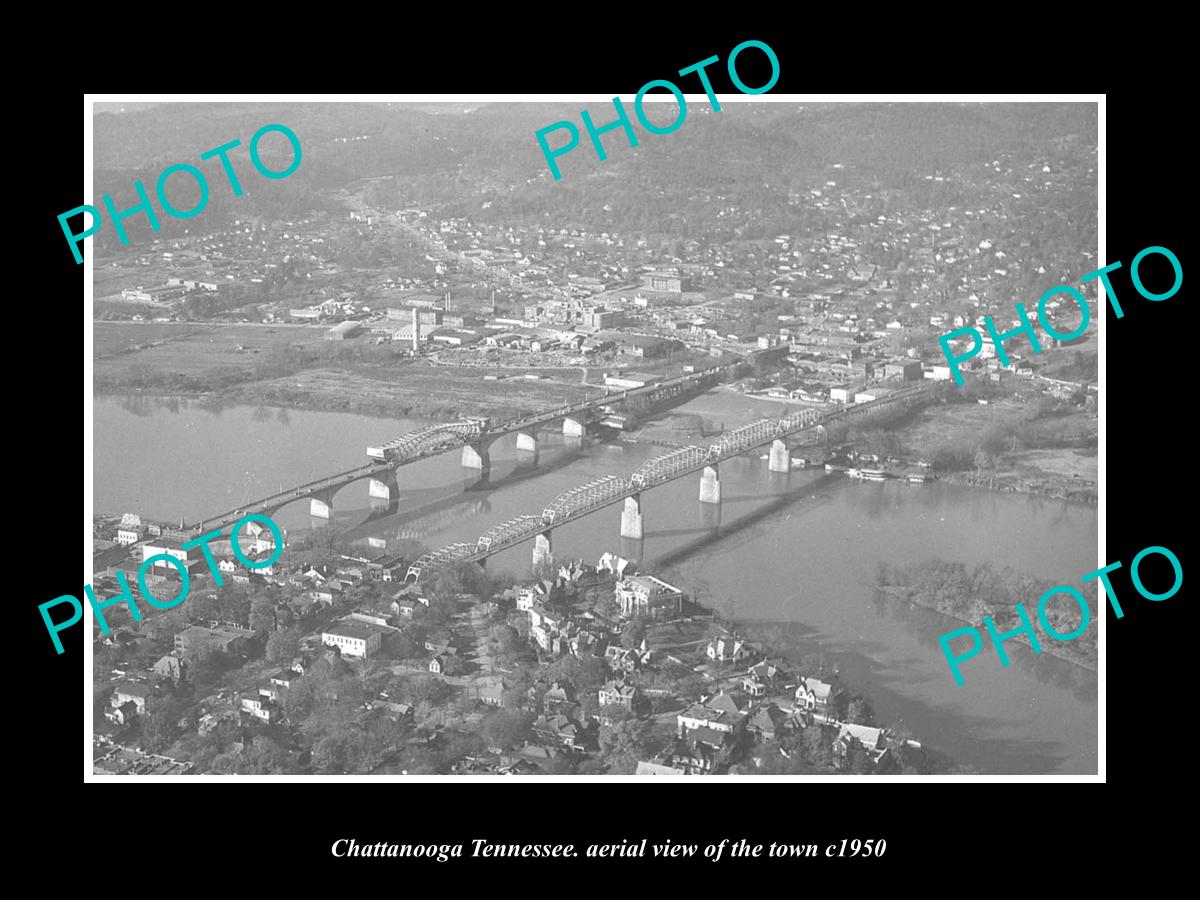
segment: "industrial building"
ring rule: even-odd
[[[343,340],[356,334],[361,330],[361,323],[353,321],[347,321],[338,324],[328,329],[324,334],[325,340]]]

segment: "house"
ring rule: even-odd
[[[256,687],[257,692],[262,696],[276,702],[281,702],[286,695],[288,689],[271,681],[260,682]]]
[[[252,630],[223,625],[213,628],[198,626],[190,626],[174,637],[174,655],[186,658],[188,654],[200,647],[209,647],[231,654],[242,652],[246,643],[255,636]]]
[[[739,662],[751,658],[753,654],[744,641],[732,636],[725,636],[712,639],[706,649],[706,655],[711,660],[722,662]]]
[[[747,676],[742,679],[741,684],[743,691],[753,697],[762,697],[766,695],[768,687],[766,683],[762,682],[751,676]]]
[[[116,537],[117,543],[123,546],[128,546],[140,540],[141,536],[141,532],[139,527],[131,526],[123,526],[118,529]]]
[[[888,751],[887,733],[884,729],[848,723],[843,723],[833,745],[833,753],[841,760],[845,760],[851,751],[857,749],[864,750],[870,755],[872,762],[877,764]]]
[[[199,563],[203,561],[203,552],[198,545],[184,549],[182,543],[192,543],[175,538],[160,538],[149,540],[142,545],[142,564],[155,557],[169,557],[179,561],[189,572]],[[153,569],[161,573],[168,569],[178,574],[179,569],[172,564],[157,559],[152,565]]]
[[[575,691],[569,683],[555,681],[543,696],[543,702],[545,709],[549,712],[558,712],[562,706],[574,704],[575,700]]]
[[[813,678],[802,677],[796,689],[795,696],[796,703],[803,708],[824,715],[828,713],[829,706],[833,696],[833,686]]]
[[[739,708],[735,698],[721,690],[706,701],[695,704],[677,715],[677,732],[681,736],[698,729],[705,728],[719,732],[731,734],[744,728],[747,717]]]
[[[715,754],[719,753],[726,748],[729,742],[730,733],[704,727],[688,731],[687,740],[697,749],[703,748]]]
[[[183,673],[183,661],[174,655],[164,655],[154,664],[153,669],[154,674],[160,677],[166,678],[170,678],[177,683],[181,680]]]
[[[559,745],[565,748],[580,750],[586,749],[584,739],[584,728],[564,714],[541,715],[534,723],[533,728],[534,732],[545,742]]]
[[[134,704],[137,715],[145,715],[148,701],[152,690],[146,685],[131,683],[116,686],[111,699],[112,708],[119,708],[129,701]]]
[[[517,590],[516,599],[516,610],[522,612],[530,612],[541,595],[533,588],[524,587]]]
[[[503,703],[504,686],[502,682],[496,681],[481,685],[478,690],[478,699],[485,704],[496,707],[500,707]]]
[[[782,660],[776,659],[766,659],[755,664],[747,670],[747,676],[775,687],[787,679],[788,675],[783,668]]]
[[[132,701],[127,701],[119,705],[115,705],[105,709],[105,715],[108,720],[119,725],[126,725],[130,724],[137,718],[138,712],[136,703]]]
[[[742,689],[749,695],[755,697],[765,696],[769,692],[781,687],[787,676],[780,664],[780,660],[764,660],[748,668],[746,676],[741,681]]]
[[[618,645],[610,645],[606,648],[604,656],[607,663],[614,672],[633,672],[645,666],[649,661],[651,654],[644,638],[640,648],[624,648]]]
[[[772,741],[784,730],[787,715],[774,704],[768,704],[757,709],[750,717],[746,725],[747,731],[756,736],[759,741]]]
[[[381,642],[381,631],[363,622],[344,620],[321,634],[322,644],[340,649],[343,656],[347,656],[365,659],[378,650]]]
[[[299,679],[303,677],[301,673],[290,669],[282,669],[268,675],[268,679],[271,684],[288,689],[295,685]]]
[[[312,564],[301,573],[301,577],[315,585],[323,584],[336,576],[336,572],[332,566],[328,564]]]
[[[614,588],[614,598],[624,616],[649,615],[655,617],[678,615],[681,610],[683,594],[679,589],[651,575],[630,575],[617,582]]]
[[[246,713],[267,723],[272,721],[273,716],[278,716],[270,698],[255,691],[243,692],[240,696],[241,710]]]
[[[675,765],[670,762],[639,761],[636,770],[634,774],[638,776],[680,776],[690,774],[684,767]]]
[[[600,688],[598,692],[599,703],[602,708],[608,706],[619,706],[628,711],[632,711],[633,705],[640,696],[640,691],[636,686],[622,682],[610,681]]]
[[[408,704],[395,702],[384,699],[376,699],[371,702],[372,709],[381,709],[390,717],[398,721],[409,718],[413,715],[413,707]]]
[[[680,741],[672,748],[666,750],[649,762],[640,761],[635,774],[651,776],[694,775],[708,775],[713,773],[715,754],[709,751],[702,742],[698,745],[691,745],[687,742]]]

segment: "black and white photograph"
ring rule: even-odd
[[[1001,776],[1101,776],[1100,622],[1110,605],[1099,580],[1102,482],[1099,325],[1117,290],[1125,307],[1170,295],[1176,248],[1157,247],[1110,273],[1102,242],[1102,96],[840,99],[770,93],[762,48],[746,47],[763,69],[727,85],[723,49],[715,95],[691,72],[613,100],[451,95],[215,99],[95,95],[90,104],[86,205],[61,215],[63,262],[86,273],[91,581],[85,591],[44,605],[45,643],[84,639],[90,779],[433,780],[539,776],[569,782],[719,779],[965,781]],[[1160,596],[1178,559],[1161,554],[1139,563]]]

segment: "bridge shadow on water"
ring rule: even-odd
[[[646,537],[674,536],[695,534],[697,538],[651,560],[655,565],[666,566],[677,564],[706,547],[757,525],[762,521],[809,496],[813,502],[803,504],[797,511],[802,514],[813,512],[834,498],[827,491],[843,478],[839,473],[828,473],[820,477],[777,495],[753,511],[729,523],[721,522],[718,516],[713,525],[703,525],[692,528],[647,532]],[[768,495],[745,495],[736,499],[761,501]],[[723,497],[723,503],[730,502]]]
[[[348,528],[346,534],[348,539],[355,540],[378,535],[381,524],[400,537],[420,540],[419,535],[433,535],[452,524],[453,520],[441,514],[454,510],[462,512],[456,519],[486,515],[492,510],[486,495],[567,467],[590,456],[596,448],[612,442],[608,440],[593,440],[578,446],[560,445],[538,454],[522,451],[513,459],[496,466],[503,474],[481,473],[465,468],[463,480],[419,492],[401,491],[399,497],[387,501],[374,500],[365,518]],[[419,527],[422,520],[429,524],[423,529]]]

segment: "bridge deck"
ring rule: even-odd
[[[261,498],[185,527],[199,532],[202,528],[224,528],[249,513],[267,513],[301,496],[312,496],[366,477],[460,448],[476,440],[494,439],[523,429],[545,424],[567,416],[577,415],[602,406],[627,402],[682,386],[697,385],[714,380],[733,366],[722,366],[640,388],[611,394],[552,410],[535,413],[480,432],[472,437],[450,436],[431,446],[409,450],[396,458],[375,461]],[[462,428],[465,423],[447,423],[443,426],[433,426],[415,431],[382,445],[386,447],[416,435],[432,435],[440,428]]]
[[[760,420],[729,433],[726,438],[741,432],[743,437],[717,452],[720,442],[711,446],[703,457],[691,451],[704,448],[685,448],[647,462],[627,481],[616,476],[596,480],[582,487],[593,489],[583,493],[584,501],[578,506],[567,509],[556,508],[557,500],[545,509],[541,517],[522,516],[493,528],[478,539],[474,551],[467,552],[471,545],[460,542],[426,555],[411,566],[405,581],[418,581],[423,575],[454,562],[477,562],[516,546],[552,529],[564,525],[660,485],[694,473],[787,437],[869,413],[899,403],[917,402],[936,391],[934,386],[920,385],[880,399],[829,413],[799,411],[781,420]],[[653,463],[675,457],[677,464],[666,469],[656,468]],[[774,429],[763,426],[776,425]]]

